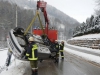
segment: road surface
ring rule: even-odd
[[[77,57],[66,52],[64,53],[65,57],[64,61],[61,61],[61,59],[59,59],[59,63],[57,64],[53,62],[55,61],[49,60],[44,60],[41,64],[39,61],[38,66],[39,70],[38,71],[38,75],[100,75],[100,65],[96,65],[95,63],[87,61],[79,57]],[[18,63],[18,59],[17,62],[13,63],[13,65],[16,65],[9,68],[8,67],[8,71],[5,71],[0,74],[1,75],[31,75],[31,68],[29,64],[30,63],[26,61],[24,62],[22,61]]]
[[[52,61],[46,61],[42,63],[39,64],[39,75],[100,75],[100,66],[98,65],[96,65],[93,63],[80,58],[74,56],[66,52],[65,55],[65,59],[66,60],[62,61],[60,59],[59,64],[52,63],[54,62]]]

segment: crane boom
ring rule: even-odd
[[[43,12],[45,20],[46,32],[47,35],[48,33],[48,28],[49,22],[47,14],[46,9],[47,2],[42,1],[38,0],[40,1],[37,1],[37,10],[39,10],[39,7],[42,12]]]

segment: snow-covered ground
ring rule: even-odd
[[[1,72],[0,75],[25,75],[25,74],[28,75],[27,73],[29,72],[26,72],[26,68],[28,68],[29,71],[32,71],[30,70],[31,69],[29,64],[29,61],[21,61],[21,60],[18,60],[14,58],[14,56],[13,55],[11,60],[10,66],[7,68],[7,67],[5,67],[5,62],[7,57],[7,48],[4,48],[3,50],[0,49],[0,71]],[[29,74],[30,75],[31,72]],[[1,71],[2,71],[2,72]]]
[[[100,64],[100,57],[95,55],[90,54],[77,51],[70,49],[65,47],[65,50],[69,53],[80,57],[88,61],[90,61],[94,62],[98,64]],[[98,52],[96,51],[95,51],[93,52]],[[81,49],[82,49],[82,48],[81,47]],[[90,50],[91,52],[91,49]],[[100,51],[99,50],[99,52],[100,52]]]
[[[86,35],[77,37],[71,38],[71,40],[78,39],[92,39],[90,38],[94,39],[97,38],[95,39],[100,39],[100,34],[88,34],[90,35]]]
[[[14,60],[14,56],[12,59],[12,62],[10,66],[9,65],[7,72],[6,70],[2,71],[0,75],[14,75],[15,72],[17,75],[23,75],[24,72],[25,74],[25,67],[27,67],[30,69],[30,67],[28,67],[29,66],[29,62],[27,61],[23,61],[15,59],[17,60]],[[65,47],[64,50],[69,53],[75,55],[79,57],[81,57],[89,61],[92,61],[97,63],[100,64],[100,57],[98,56],[93,55],[85,53],[84,53],[70,49]],[[3,67],[5,63],[7,56],[7,48],[0,50],[0,59],[1,57],[0,63],[0,67]],[[97,35],[92,34],[94,35],[88,35],[74,38],[71,39],[79,39],[82,38],[80,39],[85,38],[91,38],[89,39],[94,38],[100,38],[100,34],[95,34]],[[100,52],[99,50],[94,50],[95,53],[95,51],[98,52],[96,51]],[[88,48],[88,50],[92,51],[92,50]],[[20,66],[21,67],[18,66],[19,64]],[[83,46],[82,48],[84,48]],[[17,73],[16,71],[17,69]],[[28,65],[27,64],[28,62]],[[13,70],[14,69],[16,70]]]
[[[92,61],[96,63],[100,64],[100,56],[93,55],[85,53],[84,53],[77,51],[71,49],[65,48],[66,51],[70,53],[81,57],[87,60]],[[100,34],[88,34],[90,35],[86,35],[72,38],[69,40],[73,40],[82,39],[80,40],[85,39],[100,39]],[[74,46],[72,47],[78,48],[82,50],[86,50],[89,51],[100,54],[100,49],[93,49],[84,47]]]

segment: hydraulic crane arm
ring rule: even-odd
[[[38,0],[40,1],[37,1],[37,10],[39,10],[39,8],[40,8],[44,15],[45,21],[46,30],[46,34],[48,34],[48,28],[49,22],[46,10],[46,6],[47,2],[42,1]]]

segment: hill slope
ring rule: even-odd
[[[47,6],[47,12],[49,16],[50,24],[52,26],[58,27],[56,28],[59,30],[59,34],[60,36],[64,36],[64,38],[60,37],[58,38],[61,39],[67,39],[73,36],[72,35],[73,30],[75,27],[80,25],[80,23],[76,20],[67,15],[61,11],[52,6],[48,5]],[[23,0],[25,1],[21,0],[5,0],[3,1],[8,1],[13,4],[15,3],[19,6],[23,8],[27,8],[28,9],[33,8],[31,9],[36,9],[36,1],[32,0],[31,1],[31,2],[28,0]],[[54,22],[55,20],[55,24]],[[61,35],[62,34],[64,35]]]

